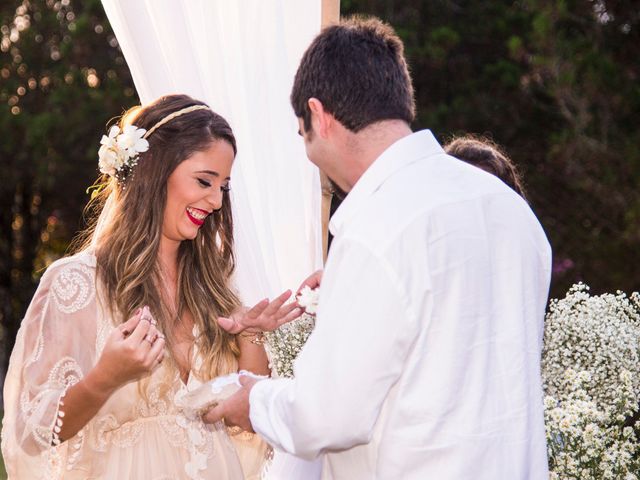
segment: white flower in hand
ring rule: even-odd
[[[149,147],[149,144],[147,140],[143,138],[147,130],[138,128],[133,125],[127,125],[121,134],[117,136],[116,142],[119,148],[126,152],[127,156],[130,158],[137,156],[137,154],[147,151]]]
[[[312,315],[316,315],[319,299],[319,288],[312,289],[308,286],[304,286],[300,292],[297,297],[298,305],[305,309],[306,313]]]

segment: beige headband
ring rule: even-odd
[[[146,139],[156,130],[167,123],[175,118],[184,114],[199,110],[210,110],[209,106],[203,105],[194,105],[177,111],[172,113],[168,115],[158,122],[150,129],[144,134],[143,138]]]

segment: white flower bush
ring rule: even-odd
[[[590,394],[595,402],[602,407],[609,405],[617,400],[615,389],[622,371],[627,371],[631,373],[633,390],[636,396],[640,396],[640,297],[636,291],[630,298],[623,293],[592,296],[588,293],[589,287],[580,283],[572,287],[564,299],[551,301],[545,324],[542,370],[544,384],[546,393],[555,397],[562,397],[565,372],[570,369],[577,371],[588,371],[591,375]]]
[[[551,479],[575,479],[586,480],[615,479],[628,480],[640,478],[639,425],[633,420],[638,412],[640,388],[640,296],[636,293],[628,297],[622,293],[591,296],[586,285],[578,284],[572,287],[564,299],[551,301],[545,327],[542,370],[545,393],[545,419]]]
[[[294,378],[293,368],[294,362],[311,333],[315,325],[315,316],[304,313],[299,319],[284,325],[275,331],[266,333],[267,342],[266,345],[269,355],[270,361],[270,366],[275,377]]]
[[[550,396],[545,397],[545,423],[550,466],[550,479],[569,479],[592,480],[613,479],[637,480],[640,470],[638,438],[632,426],[625,426],[625,420],[638,411],[637,397],[634,392],[630,373],[624,370],[617,379],[618,383],[613,393],[617,397],[617,401],[606,408],[599,407],[590,396],[592,375],[584,371],[578,373],[569,369],[565,375],[562,389],[565,399],[560,401]]]
[[[313,289],[304,286],[297,298],[299,305],[305,309],[305,313],[303,313],[299,319],[284,325],[275,331],[266,333],[266,337],[267,341],[266,345],[270,360],[270,366],[275,377],[294,378],[293,367],[295,360],[315,327],[315,315],[317,308],[319,297],[319,288]]]

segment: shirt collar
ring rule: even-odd
[[[390,176],[403,167],[419,159],[445,153],[440,145],[433,135],[430,130],[422,130],[400,139],[387,148],[369,167],[358,180],[332,217],[329,226],[332,235],[337,236],[342,230],[344,225],[354,216],[370,195],[374,193]]]

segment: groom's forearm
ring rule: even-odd
[[[249,416],[253,430],[266,440],[269,444],[285,452],[307,460],[313,460],[326,451],[341,450],[369,442],[373,429],[373,424],[367,425],[359,420],[351,424],[350,419],[358,414],[350,408],[341,409],[332,407],[323,408],[330,393],[325,397],[319,394],[312,399],[308,396],[297,394],[304,388],[296,384],[296,380],[287,378],[261,381],[256,383],[251,390]]]
[[[287,378],[280,378],[256,383],[251,390],[249,400],[250,405],[249,416],[253,429],[273,447],[294,455],[311,459],[318,454],[314,452],[305,452],[308,454],[303,456],[297,447],[303,442],[308,449],[311,442],[301,440],[296,432],[291,431],[290,425],[292,425],[286,411],[279,408],[281,404],[276,399],[280,393],[290,391],[294,380]],[[308,429],[302,427],[306,432],[311,433]],[[283,419],[282,414],[285,414]]]

